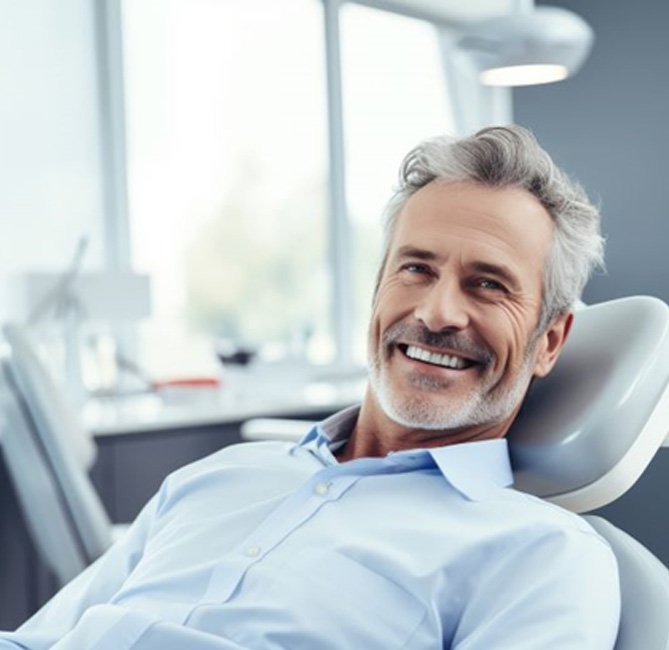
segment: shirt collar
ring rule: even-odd
[[[498,489],[512,485],[514,480],[509,456],[507,439],[495,439],[469,442],[435,448],[428,450],[441,472],[449,483],[466,497],[472,500],[481,500],[491,496]]]
[[[506,438],[463,443],[427,449],[416,449],[393,453],[381,460],[391,460],[395,464],[406,464],[402,462],[407,458],[407,464],[416,466],[416,462],[424,466],[432,465],[437,467],[448,483],[468,499],[477,501],[489,497],[499,489],[513,484],[513,477]],[[336,413],[312,428],[299,444],[327,462],[335,462],[333,454],[349,438],[359,414],[360,407],[356,405]]]
[[[328,464],[336,463],[334,452],[343,445],[349,438],[357,420],[360,408],[357,404],[336,413],[325,420],[313,426],[297,445],[309,451]]]

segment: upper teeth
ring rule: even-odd
[[[406,355],[412,358],[431,363],[455,369],[463,369],[467,364],[465,360],[459,357],[450,355],[431,352],[413,345],[409,345],[406,351]]]

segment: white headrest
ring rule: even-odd
[[[554,369],[547,377],[532,384],[520,413],[508,435],[517,489],[541,496],[577,512],[598,508],[618,498],[633,485],[664,441],[669,431],[669,309],[660,299],[638,296],[615,300],[586,307],[577,311],[570,336]]]

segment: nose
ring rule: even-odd
[[[414,310],[414,315],[420,321],[431,331],[453,330],[458,331],[465,329],[469,322],[469,317],[466,297],[455,280],[443,277],[439,282],[434,283],[427,288]]]

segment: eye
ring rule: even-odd
[[[408,263],[401,266],[401,271],[407,272],[411,274],[425,274],[429,272],[429,268],[427,265],[419,263]]]
[[[488,278],[481,278],[476,281],[476,285],[481,288],[489,291],[493,291],[506,292],[506,287],[499,282],[495,280]]]
[[[418,262],[408,262],[401,265],[398,270],[398,276],[401,281],[408,285],[427,283],[434,274],[430,266],[426,264]]]

